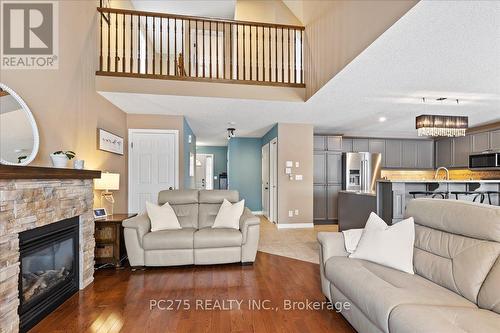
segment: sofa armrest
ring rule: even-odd
[[[135,229],[136,230],[138,239],[140,244],[142,245],[142,239],[144,235],[150,231],[151,227],[151,225],[149,217],[144,213],[131,218],[127,219],[122,222],[122,226],[125,228]]]
[[[317,234],[317,238],[320,244],[321,248],[323,264],[330,258],[336,256],[342,256],[346,257],[350,254],[345,250],[344,236],[342,232],[320,232]]]
[[[256,216],[246,207],[245,207],[244,211],[241,217],[240,218],[239,225],[243,240],[242,241],[244,245],[246,243],[248,228],[253,225],[259,225],[260,223],[260,218]]]

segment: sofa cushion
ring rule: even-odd
[[[192,228],[184,228],[177,230],[166,230],[151,232],[147,233],[143,238],[143,248],[146,250],[155,250],[178,249],[193,249],[193,239],[196,229]]]
[[[198,228],[198,204],[177,204],[172,206],[175,213],[182,228]]]
[[[194,249],[207,248],[236,247],[242,246],[242,235],[240,231],[235,229],[229,228],[213,228],[215,229],[209,228],[197,230],[194,234]]]
[[[500,256],[490,271],[483,284],[478,295],[478,306],[481,308],[493,311],[500,314]]]
[[[172,205],[183,204],[193,204],[198,203],[198,190],[165,190],[159,192],[158,197],[158,203],[161,205],[168,202]]]
[[[200,190],[199,193],[199,200],[198,198],[200,204],[222,204],[223,200],[225,199],[232,203],[239,202],[239,195],[238,191],[234,190]]]
[[[401,305],[394,308],[390,315],[389,324],[390,332],[407,333],[413,333],[420,332],[425,333],[429,332],[450,333],[493,333],[500,332],[500,315],[490,311],[470,308],[442,306],[416,305],[410,304],[408,305]]]
[[[388,332],[389,313],[397,306],[403,304],[425,304],[458,306],[476,308],[475,304],[460,296],[420,276],[409,274],[363,260],[355,259],[350,259],[346,257],[332,257],[325,263],[325,275],[335,286],[339,290],[347,297],[376,325],[382,330]]]

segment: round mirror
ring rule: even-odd
[[[27,165],[34,159],[38,151],[39,145],[39,136],[37,127],[33,115],[24,101],[11,89],[2,83],[0,83],[0,163],[8,165]]]

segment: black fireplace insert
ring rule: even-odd
[[[71,296],[79,290],[79,217],[75,217],[23,232],[19,234],[20,259],[19,290],[20,304],[18,310],[20,318],[20,332],[26,332]]]

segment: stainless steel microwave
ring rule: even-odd
[[[495,170],[495,169],[500,170],[500,152],[486,152],[482,153],[477,153],[469,155],[469,169]]]

